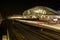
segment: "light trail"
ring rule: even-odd
[[[35,24],[39,26],[37,27],[44,26],[44,28],[52,29],[59,30],[60,30],[60,25],[59,24],[57,25],[50,25],[43,22],[38,21],[34,21],[22,20],[18,20],[16,21],[25,22],[31,24]]]

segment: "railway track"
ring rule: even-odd
[[[15,22],[12,24],[10,24],[14,26],[9,27],[8,31],[9,30],[11,40],[60,40],[60,33],[58,33],[52,30],[42,28],[38,28],[31,25],[26,24],[19,22]],[[43,29],[43,31],[40,30]]]

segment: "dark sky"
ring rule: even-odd
[[[0,4],[0,10],[3,15],[5,14],[6,15],[10,14],[8,15],[13,14],[19,14],[25,10],[35,6],[46,6],[56,10],[60,10],[60,6],[58,5],[60,5],[60,1],[58,0],[47,0],[49,1],[45,0],[46,1],[42,0],[29,0],[31,1],[27,0],[23,0],[21,1],[15,0],[17,1],[7,1],[9,2],[5,1],[0,1],[1,6]]]
[[[26,0],[27,1],[23,0],[21,1],[11,1],[5,2],[7,1],[3,2],[5,1],[1,1],[1,8],[15,8],[13,9],[17,8],[21,8],[20,9],[28,7],[30,7],[38,5],[46,6],[51,7],[57,9],[59,9],[60,5],[59,7],[60,1],[58,0],[47,0],[49,1],[45,0],[46,1],[42,0],[37,0],[33,1],[33,0],[32,1]]]

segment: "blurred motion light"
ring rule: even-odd
[[[55,21],[55,22],[59,20],[56,18],[52,20]]]
[[[8,19],[14,19],[18,18],[22,18],[24,17],[19,17],[18,15],[17,17],[11,16],[13,17],[8,17]]]

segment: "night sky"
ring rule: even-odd
[[[22,14],[23,11],[27,9],[31,8],[35,6],[46,6],[56,10],[60,10],[60,6],[58,5],[60,5],[60,1],[58,0],[49,0],[51,1],[47,0],[49,1],[45,0],[46,1],[41,0],[37,0],[33,1],[34,0],[30,1],[32,0],[28,1],[30,0],[24,0],[20,1],[11,1],[5,2],[7,1],[3,2],[5,1],[0,1],[0,11],[2,15],[9,15],[18,14]]]

